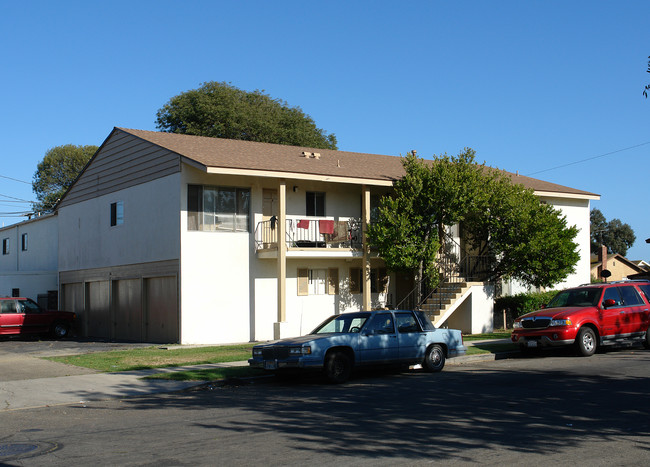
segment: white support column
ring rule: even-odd
[[[370,222],[370,191],[364,184],[362,187],[362,237],[363,259],[362,265],[363,273],[363,308],[362,306],[363,311],[367,311],[371,309],[371,282],[370,249],[366,233]]]
[[[286,226],[286,180],[280,180],[278,192],[278,206],[277,239],[277,266],[276,270],[277,280],[277,321],[274,325],[274,338],[278,339],[282,338],[282,329],[286,322]]]

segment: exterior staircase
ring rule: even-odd
[[[431,320],[435,327],[439,328],[467,298],[471,296],[471,286],[482,283],[470,282],[444,282],[420,305],[420,309],[426,313]]]

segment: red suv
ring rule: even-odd
[[[646,348],[650,348],[650,281],[622,281],[608,283],[587,285],[560,291],[543,309],[521,316],[515,320],[511,340],[525,350],[537,347],[575,345],[579,353],[584,356],[591,356],[599,346],[642,342]]]
[[[60,338],[67,337],[73,327],[73,323],[75,318],[75,313],[62,311],[51,311],[42,309],[39,305],[30,299],[26,298],[18,298],[0,297],[0,335],[45,334],[50,334],[56,338]]]

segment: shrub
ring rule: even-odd
[[[550,301],[557,291],[551,291],[547,292],[541,292],[521,293],[516,295],[500,297],[495,300],[495,312],[502,315],[503,309],[507,310],[507,314],[513,319],[530,312],[537,310]]]

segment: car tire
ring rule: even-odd
[[[645,349],[650,349],[650,327],[649,327],[646,332],[646,334],[643,343]]]
[[[327,357],[325,365],[325,375],[328,381],[335,384],[343,383],[349,379],[352,369],[352,362],[349,356],[342,352],[339,351],[330,353]]]
[[[70,332],[70,327],[67,323],[63,322],[58,322],[53,325],[51,334],[57,339],[61,339],[69,336]]]
[[[581,356],[590,356],[594,354],[596,350],[597,346],[597,340],[595,332],[591,328],[587,327],[582,327],[578,333],[576,340],[576,345],[578,352]]]
[[[435,344],[428,348],[422,365],[425,371],[432,372],[440,372],[444,368],[445,364],[446,358],[444,350],[441,345]]]

